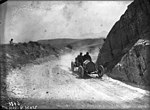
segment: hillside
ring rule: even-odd
[[[11,67],[15,68],[15,67],[23,65],[30,62],[31,61],[37,59],[35,58],[39,58],[50,55],[57,55],[59,51],[59,50],[55,48],[48,44],[41,44],[37,42],[33,42],[31,41],[27,43],[21,43],[15,44],[9,45],[11,44],[0,45],[0,59],[1,63],[4,63],[6,67],[7,68],[11,68]]]
[[[114,26],[113,26],[106,39],[106,41],[103,46],[100,52],[97,60],[97,64],[103,64],[107,71],[111,72],[115,65],[121,60],[124,55],[130,56],[130,57],[132,56],[128,55],[129,51],[131,48],[135,48],[134,46],[136,42],[140,39],[146,40],[150,40],[150,16],[150,1],[148,0],[135,0],[130,4],[125,12],[120,18],[120,20],[116,22]],[[150,67],[149,58],[148,56],[150,49],[148,44],[146,47],[146,55],[144,65],[147,65],[145,69],[147,71],[142,73],[148,82],[146,82],[143,84],[150,85],[149,73],[150,73],[149,69]],[[134,77],[134,82],[139,82],[137,81],[139,80],[135,78],[135,74],[132,79],[132,80]],[[132,77],[132,71],[128,71],[129,76],[131,75]],[[127,64],[125,64],[129,66],[125,67],[130,70],[130,66]],[[141,54],[143,54],[140,50],[136,50]],[[135,62],[132,62],[133,65],[136,65]],[[133,83],[133,81],[130,80],[128,81],[132,83]],[[136,70],[137,67],[132,67]],[[136,83],[139,85],[142,83]],[[135,58],[133,59],[137,59],[139,58]]]
[[[39,40],[38,42],[42,44],[49,44],[56,48],[64,50],[66,49],[75,50],[89,50],[94,49],[98,47],[99,47],[101,48],[104,42],[104,38],[91,38],[87,39],[59,39],[43,40]]]
[[[72,46],[73,49],[79,49],[79,47],[82,48],[87,48],[93,46],[97,47],[95,46],[101,47],[103,45],[104,41],[103,39],[105,38],[101,38],[99,39],[81,39],[83,40],[73,42],[68,44],[68,45]]]
[[[47,40],[42,40],[36,41],[42,44],[49,44],[57,48],[60,48],[66,46],[66,45],[74,42],[80,40],[78,39],[45,39]]]

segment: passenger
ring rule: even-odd
[[[87,60],[93,61],[92,60],[92,59],[90,55],[89,56],[89,52],[86,52],[85,56],[84,54],[84,61]]]
[[[80,52],[80,55],[78,55],[77,59],[79,63],[83,66],[83,59],[82,52]]]

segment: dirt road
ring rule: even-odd
[[[7,90],[9,95],[12,97],[19,98],[24,102],[24,106],[35,106],[38,108],[45,108],[43,109],[50,108],[92,108],[116,108],[135,108],[148,109],[149,107],[149,91],[146,91],[138,88],[132,87],[121,82],[110,78],[105,75],[102,79],[100,79],[96,77],[98,75],[91,75],[90,77],[83,79],[79,78],[77,74],[70,71],[70,61],[71,61],[73,57],[69,55],[64,55],[66,56],[63,56],[59,59],[54,59],[47,61],[47,62],[36,65],[28,65],[19,69],[12,70],[7,77],[7,82],[8,86]]]

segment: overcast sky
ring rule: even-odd
[[[15,43],[16,42],[27,42],[31,40],[49,39],[60,38],[77,38],[106,37],[106,36],[111,29],[117,20],[118,21],[127,8],[127,6],[133,1],[22,1],[18,2],[12,1],[8,1],[7,6],[7,11],[5,25],[5,42],[9,42],[10,39],[13,38]]]

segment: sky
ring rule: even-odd
[[[127,6],[133,1],[8,1],[7,4],[7,9],[5,23],[5,37],[4,42],[7,43],[12,37],[14,40],[14,42],[24,42],[40,40],[46,39],[65,38],[95,38],[106,37],[108,33],[111,29],[117,20],[118,21],[127,8]]]

